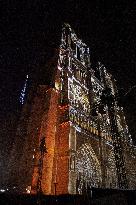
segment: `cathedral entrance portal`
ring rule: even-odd
[[[77,151],[76,163],[77,177],[77,185],[76,183],[77,189],[77,193],[81,194],[85,190],[87,190],[87,188],[94,187],[99,187],[101,183],[101,169],[100,164],[94,151],[90,143],[86,143],[79,147],[79,148]]]

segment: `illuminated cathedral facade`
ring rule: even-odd
[[[45,194],[81,194],[92,187],[107,188],[117,188],[132,189],[136,188],[135,165],[135,158],[134,147],[128,129],[122,107],[118,105],[117,101],[115,97],[118,91],[116,86],[116,82],[111,74],[107,70],[99,61],[95,69],[91,67],[90,52],[88,46],[78,37],[68,24],[65,24],[62,31],[60,47],[56,51],[55,57],[52,59],[53,65],[49,61],[46,66],[50,69],[54,66],[53,82],[54,86],[49,86],[42,84],[37,85],[34,95],[30,91],[28,99],[23,105],[22,112],[17,131],[18,140],[14,146],[9,164],[12,173],[10,176],[18,187],[20,187],[28,192],[34,193],[41,192]]]

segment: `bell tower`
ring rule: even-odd
[[[60,46],[55,48],[54,54],[50,61],[47,61],[45,67],[53,73],[52,78],[52,82],[50,86],[45,85],[43,69],[42,72],[42,81],[38,82],[29,94],[27,99],[23,106],[21,118],[18,124],[17,135],[17,141],[13,149],[9,165],[12,171],[12,176],[18,187],[25,191],[33,193],[53,194],[81,194],[92,187],[118,188],[117,170],[116,166],[121,162],[116,163],[117,156],[115,157],[113,135],[115,129],[111,129],[111,121],[108,103],[102,103],[102,95],[107,85],[111,90],[113,98],[116,93],[116,87],[111,75],[107,71],[105,67],[100,63],[93,69],[90,60],[90,52],[88,47],[75,33],[68,24],[65,24],[62,29]],[[126,123],[121,119],[124,119],[123,108],[120,108],[115,101],[115,108],[116,130],[121,133],[121,142],[127,140],[128,132]],[[121,147],[117,145],[116,149]],[[123,149],[121,154],[124,154]]]

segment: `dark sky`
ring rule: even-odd
[[[84,41],[89,45],[91,53],[92,61],[95,60],[101,61],[107,67],[117,80],[120,88],[122,87],[125,91],[129,90],[135,84],[136,72],[136,24],[136,3],[129,1],[114,1],[115,3],[109,0],[81,1],[68,0],[61,2],[62,1],[31,0],[23,1],[16,0],[10,1],[6,0],[1,2],[0,23],[0,97],[0,117],[1,129],[0,134],[5,140],[9,140],[15,127],[15,123],[11,120],[16,118],[16,110],[20,91],[22,87],[26,73],[34,73],[36,69],[43,60],[45,55],[45,51],[47,34],[49,35],[49,31],[59,30],[60,27],[63,22],[68,22]],[[127,103],[127,112],[135,115],[135,89],[131,95],[130,103]],[[136,117],[133,117],[133,127],[135,127]],[[9,144],[6,141],[5,144]]]

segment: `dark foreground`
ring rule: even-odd
[[[89,194],[79,195],[63,195],[55,196],[35,195],[27,194],[8,193],[4,193],[0,194],[0,205],[49,205],[98,205],[136,205],[136,190],[120,190],[102,189],[91,189],[93,190],[87,193]]]

